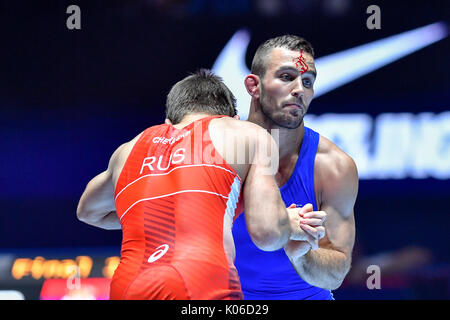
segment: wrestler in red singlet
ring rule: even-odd
[[[120,263],[112,279],[110,299],[242,299],[242,295],[238,275],[233,263],[225,252],[224,239],[231,234],[231,225],[234,220],[241,187],[241,179],[236,173],[221,157],[213,146],[208,131],[209,121],[220,116],[213,116],[198,120],[181,129],[166,124],[151,127],[145,130],[135,145],[126,161],[116,185],[115,200],[118,216],[122,225],[123,235]]]

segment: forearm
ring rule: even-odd
[[[265,202],[261,200],[261,201],[247,207],[246,214],[249,213],[251,218],[248,224],[249,232],[254,242],[261,250],[268,251],[273,251],[282,248],[288,241],[291,235],[291,230],[288,213],[281,199],[270,199],[270,195]],[[271,214],[260,214],[266,212]]]
[[[266,250],[274,251],[280,249],[289,241],[291,234],[291,227],[288,213],[286,209],[285,205],[280,196],[273,194],[273,199],[270,199],[270,203],[272,203],[272,209],[269,209],[272,214],[270,216],[266,216],[267,221],[260,227],[265,229],[267,233],[267,243],[270,243],[270,246]],[[265,209],[267,210],[270,207],[264,208],[269,203],[261,201],[260,204],[261,205],[260,212]],[[267,195],[269,193],[264,193]]]
[[[272,237],[270,251],[278,250],[284,247],[289,240],[291,236],[292,232],[288,214],[284,204],[281,200],[280,203],[276,209],[275,209],[278,213],[273,225],[277,227],[275,227],[272,232]]]
[[[320,248],[315,251],[309,250],[306,254],[299,257],[290,257],[291,261],[300,277],[305,281],[312,285],[329,290],[336,290],[342,283],[350,268],[351,258],[342,252],[331,249]]]

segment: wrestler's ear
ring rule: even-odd
[[[165,124],[171,125],[172,123],[170,119],[166,118],[165,120]]]
[[[253,97],[251,98],[259,98],[259,84],[260,80],[259,76],[252,74],[251,74],[247,76],[244,81],[244,84],[248,93]]]

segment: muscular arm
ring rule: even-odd
[[[112,178],[117,157],[120,151],[120,146],[110,159],[108,169],[93,178],[87,185],[80,199],[77,210],[77,216],[79,220],[88,224],[105,229],[113,230],[114,229],[121,229],[120,223],[117,217],[114,198],[114,186]]]
[[[278,148],[274,140],[266,131],[261,129],[256,138],[258,141],[254,154],[253,160],[247,175],[244,187],[245,216],[248,230],[253,242],[261,249],[267,251],[277,250],[283,247],[289,239],[292,231],[288,214],[274,177],[278,167]],[[271,148],[273,153],[270,160],[268,156],[267,148]]]
[[[342,283],[350,268],[351,262],[351,255],[354,243],[355,233],[355,225],[353,208],[356,200],[358,185],[358,179],[356,165],[352,159],[341,152],[326,158],[317,168],[317,174],[321,190],[319,207],[328,214],[324,224],[326,231],[326,235],[319,243],[319,249],[314,251],[310,250],[305,254],[302,250],[295,250],[295,244],[286,251],[294,267],[303,280],[315,286],[331,290],[337,289]],[[298,246],[305,246],[299,242]]]

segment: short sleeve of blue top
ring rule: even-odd
[[[238,271],[245,300],[302,300],[306,299],[319,300],[332,300],[333,296],[330,291],[313,286],[301,279],[291,264],[283,249],[270,252],[266,252],[259,249],[253,244],[246,227],[244,213],[237,218],[233,227],[233,234],[236,250],[235,265]],[[282,197],[287,207],[293,203],[303,206],[308,203],[312,203],[315,211],[317,207],[314,188],[314,165],[319,139],[319,134],[305,126],[305,133],[298,159],[294,170],[288,181],[280,189]]]

